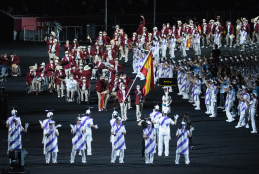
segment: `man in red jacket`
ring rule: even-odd
[[[116,101],[117,97],[117,93],[118,89],[117,84],[119,83],[118,79],[119,79],[117,75],[115,78],[115,80],[111,80],[108,84],[106,88],[106,96],[105,101],[104,110],[106,110],[106,107],[109,100],[109,98],[113,96],[115,99]]]
[[[135,95],[136,95],[135,99],[136,111],[136,115],[137,121],[140,121],[141,115],[143,109],[144,95],[140,87],[140,85],[137,85],[137,89],[135,91]]]
[[[137,30],[138,35],[138,39],[140,39],[143,33],[143,27],[145,27],[145,20],[144,16],[142,16],[140,17],[144,20],[142,21],[141,21],[138,29]]]
[[[100,107],[101,97],[101,93],[104,91],[105,87],[105,81],[103,76],[100,76],[100,80],[97,80],[96,85],[96,91],[98,98],[98,111],[102,111]]]
[[[46,72],[45,62],[42,62],[42,65],[41,63],[38,69],[37,68],[37,73],[38,81],[39,91],[43,91],[42,85],[43,87],[43,82],[44,82],[47,71]]]
[[[59,56],[59,52],[60,48],[59,44],[57,43],[57,39],[54,39],[53,44],[52,43],[51,47],[48,52],[49,53],[49,57],[51,60],[51,58],[55,60],[57,56],[58,57]]]
[[[103,48],[107,47],[105,46],[108,45],[111,39],[110,39],[108,35],[107,37],[107,34],[104,30],[103,35],[103,42],[104,44]]]
[[[58,98],[63,97],[64,97],[64,94],[65,84],[63,80],[64,80],[66,76],[65,71],[64,71],[62,66],[58,66],[56,71],[55,74],[55,81],[57,88]]]
[[[120,102],[121,113],[122,121],[126,121],[127,119],[127,101],[128,103],[127,97],[128,91],[124,88],[126,88],[124,84],[122,85],[122,89],[117,92],[118,100],[119,104]]]
[[[55,65],[53,59],[51,58],[49,63],[47,64],[45,69],[47,77],[48,77],[49,84],[48,88],[50,93],[53,93],[54,85],[54,79]]]
[[[69,40],[66,40],[66,42],[63,46],[65,51],[68,51],[70,54],[72,47],[72,46],[73,45],[69,44]]]
[[[122,57],[125,57],[125,62],[129,61],[128,60],[129,45],[131,44],[130,38],[129,40],[127,35],[125,35],[125,36],[122,43],[121,42],[122,47],[121,52]]]
[[[97,80],[96,72],[98,71],[100,75],[102,74],[102,70],[105,66],[104,63],[103,63],[101,58],[99,58],[99,62],[98,60],[94,67],[92,71],[92,75],[93,74],[91,78],[92,79],[96,79]]]
[[[74,61],[70,55],[69,57],[69,52],[67,51],[65,51],[65,56],[62,58],[61,63],[61,64],[64,68],[67,80],[69,78],[71,67],[71,65],[76,65]]]
[[[17,77],[17,70],[20,64],[20,60],[18,56],[12,53],[10,53],[10,63],[12,68],[12,72],[14,77]]]
[[[3,56],[2,54],[0,58],[1,60],[1,65],[5,65],[8,66],[9,64],[9,60],[6,52]]]
[[[79,84],[79,88],[81,95],[81,101],[84,101],[83,98],[84,100],[84,95],[85,97],[85,102],[89,101],[88,100],[88,90],[90,90],[90,85],[88,81],[87,83],[86,77],[83,77],[82,83],[81,81]]]
[[[230,47],[232,47],[232,42],[233,38],[234,34],[233,36],[234,32],[234,27],[229,20],[227,21],[226,22],[226,46],[228,46],[229,45],[229,41],[230,39]]]
[[[29,67],[30,71],[27,73],[26,78],[26,85],[30,85],[32,92],[34,92],[37,84],[37,81],[36,76],[37,78],[36,72],[36,68],[35,66],[31,66]]]

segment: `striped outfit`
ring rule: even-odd
[[[169,140],[171,140],[170,129],[170,124],[174,125],[174,123],[172,119],[166,116],[164,116],[160,118],[157,123],[159,123],[160,124],[159,129],[159,135],[158,152],[158,156],[162,156],[163,148],[163,144],[165,144],[165,156],[168,156],[169,154]]]
[[[149,163],[153,163],[154,153],[156,153],[156,144],[155,139],[156,135],[155,128],[147,128],[143,130],[143,134],[147,136],[145,137],[149,137],[145,139],[145,158],[146,164]]]
[[[225,106],[226,114],[229,121],[233,120],[233,118],[230,112],[231,109],[233,104],[233,97],[234,93],[231,89],[231,91],[229,91],[226,97]]]
[[[175,163],[178,164],[179,164],[180,154],[184,154],[185,156],[185,164],[189,164],[190,163],[189,158],[189,134],[190,134],[189,130],[185,129],[184,130],[182,129],[178,129],[176,134],[180,134],[179,135],[177,142],[176,157]]]
[[[161,113],[157,111],[150,113],[150,116],[151,120],[156,122],[156,124],[154,124],[154,126],[157,136],[156,135],[157,142],[158,144],[159,140],[159,126],[160,126],[158,122],[161,117],[162,117],[162,113]]]
[[[92,136],[92,132],[91,125],[93,125],[93,119],[91,117],[85,116],[86,117],[81,117],[81,121],[82,127],[86,127],[86,133],[84,133],[84,137],[86,141],[87,147],[87,155],[91,155],[92,151],[91,146],[91,141],[93,141]]]
[[[255,116],[258,103],[257,99],[255,98],[251,100],[250,103],[250,111],[249,109],[250,113],[251,123],[253,131],[257,131],[256,123]]]
[[[118,150],[119,152],[119,163],[124,163],[124,149],[126,149],[125,139],[123,134],[122,133],[126,132],[125,126],[121,124],[121,125],[118,126],[117,123],[115,126],[111,128],[111,132],[114,133],[114,137],[113,148],[111,162],[114,163],[116,159],[116,155]]]
[[[210,90],[208,87],[206,90],[205,99],[205,103],[207,110],[208,115],[210,112],[211,114],[210,109]]]
[[[22,124],[20,118],[21,117],[13,116],[11,117],[9,117],[6,122],[6,124],[8,124],[9,125],[8,130],[9,132],[15,125],[15,123],[13,121],[14,119],[19,120],[20,124]],[[8,141],[10,138],[10,134],[8,134]],[[9,142],[8,144],[8,150],[9,148]],[[7,149],[7,155],[9,153]]]
[[[73,128],[73,133],[72,144],[73,146],[71,154],[71,158],[70,162],[73,163],[74,163],[75,155],[76,155],[76,151],[81,151],[82,158],[82,162],[85,163],[86,163],[85,151],[86,147],[84,132],[83,133],[84,129],[84,128],[81,123],[81,125],[77,126],[79,125],[74,125]]]
[[[45,141],[46,142],[45,145],[45,157],[46,163],[49,163],[51,154],[52,154],[52,163],[57,163],[57,159],[58,145],[58,139],[56,135],[57,132],[58,134],[58,130],[54,128],[55,129],[46,128],[48,129],[44,129]],[[45,135],[48,134],[47,136]]]
[[[21,125],[16,125],[18,126],[14,126],[10,129],[11,131],[10,130],[8,138],[8,142],[9,148],[8,146],[8,151],[11,151],[15,149],[22,149],[22,143],[21,134],[24,129]]]

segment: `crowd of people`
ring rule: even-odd
[[[133,50],[133,73],[143,81],[146,77],[139,71],[151,50],[154,61],[154,80],[157,84],[159,78],[173,78],[174,73],[177,73],[178,95],[183,95],[183,99],[188,99],[195,106],[195,110],[201,110],[200,98],[204,98],[204,103],[207,109],[205,113],[213,117],[217,117],[217,109],[225,109],[228,122],[233,122],[239,115],[239,120],[236,128],[244,127],[248,128],[251,120],[252,129],[251,133],[257,133],[256,122],[259,86],[259,79],[256,68],[251,67],[250,71],[244,71],[243,57],[241,56],[224,61],[218,47],[222,47],[222,38],[226,39],[226,46],[232,47],[234,35],[234,27],[228,20],[224,26],[219,16],[207,24],[204,18],[202,25],[195,26],[191,20],[188,24],[178,21],[178,25],[170,27],[169,23],[163,25],[160,31],[155,26],[152,33],[148,33],[144,16],[136,33],[135,31],[130,39],[121,27],[116,26],[112,40],[108,37],[106,32],[100,32],[94,44],[89,37],[91,46],[80,46],[75,38],[71,44],[67,41],[63,46],[65,53],[63,57],[59,59],[60,46],[53,32],[46,41],[49,58],[49,63],[42,62],[39,67],[36,63],[32,66],[26,76],[26,83],[31,89],[32,94],[35,90],[43,91],[42,85],[46,84],[50,93],[57,91],[58,97],[64,97],[66,92],[68,102],[74,101],[76,93],[80,91],[81,101],[88,102],[91,91],[91,81],[97,80],[95,88],[98,98],[98,111],[105,111],[110,97],[114,97],[116,106],[120,105],[121,117],[119,117],[117,111],[113,111],[111,123],[111,138],[112,148],[111,163],[115,162],[116,156],[120,156],[119,162],[124,163],[124,154],[126,129],[122,122],[127,120],[127,110],[132,108],[130,94],[134,80],[129,78],[123,71],[120,61],[124,58],[125,62],[129,61],[128,56],[129,50]],[[159,112],[159,105],[155,106],[154,110],[145,120],[141,120],[143,105],[145,98],[140,85],[136,85],[135,95],[136,117],[139,126],[143,126],[143,155],[147,164],[153,164],[154,153],[158,147],[158,156],[162,156],[164,143],[165,147],[165,156],[169,156],[170,124],[175,125],[179,116],[175,115],[173,120],[167,116],[171,111],[170,106],[172,99],[168,94],[174,91],[169,87],[164,87],[165,94],[162,98],[162,113]],[[74,163],[76,151],[80,151],[83,163],[86,163],[85,151],[87,143],[87,154],[91,156],[91,127],[99,128],[93,124],[93,120],[90,116],[90,111],[86,110],[86,117],[78,117],[75,125],[71,125],[71,132],[73,136],[73,148],[70,162]],[[57,137],[59,133],[51,118],[53,114],[49,112],[48,119],[39,122],[44,132],[43,144],[47,164],[50,160],[50,153],[52,153],[52,162],[57,163]],[[186,113],[180,127],[175,135],[178,137],[175,164],[179,164],[180,153],[185,155],[185,163],[189,165],[189,138],[194,130]],[[253,19],[254,29],[251,40],[250,33],[250,27],[246,18],[237,21],[235,45],[254,44],[256,38],[259,43],[258,31],[259,23],[258,17]],[[25,124],[25,130],[21,125],[20,118],[16,117],[16,112],[12,111],[13,116],[8,119],[7,124],[9,128],[9,150],[21,148],[21,142],[20,131],[26,132],[29,125]],[[186,57],[190,48],[194,49],[196,57],[174,61],[175,56],[174,52],[179,49],[182,53],[182,57]],[[203,47],[214,47],[210,58],[201,58],[200,40]],[[0,58],[7,61],[6,55]],[[248,60],[258,61],[252,57]],[[220,106],[216,107],[219,100]],[[13,63],[19,64],[12,59]],[[20,145],[14,144],[19,141]],[[169,50],[169,57],[166,55]]]

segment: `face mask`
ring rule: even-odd
[[[139,86],[137,89],[138,90],[140,90]]]
[[[53,125],[52,125],[48,127],[51,129],[53,129]]]
[[[152,125],[148,125],[148,128],[152,128]]]
[[[125,89],[125,87],[122,87],[122,89]]]
[[[123,76],[123,79],[126,79],[126,76]]]
[[[83,82],[86,82],[86,80],[83,80]]]
[[[73,41],[73,43],[76,43],[76,41]]]
[[[71,77],[70,80],[73,80],[73,77]]]
[[[53,63],[53,61],[50,61],[50,63]]]
[[[99,34],[99,36],[102,36],[102,34]]]
[[[81,125],[81,121],[79,121],[78,124]]]
[[[74,70],[77,68],[73,67],[73,71]]]
[[[99,47],[96,47],[96,49],[99,49]]]
[[[8,56],[4,55],[5,58]]]
[[[103,36],[106,36],[106,34],[103,34]]]
[[[182,129],[185,129],[186,126],[184,125],[182,125]]]
[[[169,27],[169,25],[166,26]]]
[[[175,29],[175,27],[172,28]]]

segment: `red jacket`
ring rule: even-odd
[[[120,82],[117,83],[117,88],[118,90],[122,90],[121,87]],[[128,84],[127,86],[125,82],[122,83],[125,85],[125,90],[129,91],[129,89]]]
[[[96,66],[98,70],[102,70],[105,66],[103,62],[100,63],[98,60],[95,65]]]
[[[108,84],[107,88],[109,92],[112,92],[113,88],[114,88],[115,82],[114,80],[111,80]],[[116,92],[118,90],[117,85],[119,82],[117,82],[115,89]]]
[[[67,56],[69,57],[63,57],[61,61],[61,65],[65,68],[63,69],[70,69],[71,67],[71,65],[75,65],[77,68],[77,66],[71,56]]]
[[[254,28],[254,32],[257,33],[259,32],[259,24],[257,23]]]
[[[55,65],[53,61],[52,67],[50,63],[47,64],[45,68],[46,74],[48,77],[51,76],[52,76],[52,71],[53,73],[55,69]]]
[[[77,69],[71,69],[70,72],[71,75],[73,75],[73,79],[76,80],[79,78],[79,70]]]
[[[143,102],[145,98],[144,97],[143,91],[140,89],[140,91],[136,90],[135,91],[135,96],[136,94],[135,101],[135,105],[139,105],[140,101],[140,97],[142,97],[142,102]],[[139,95],[139,93],[140,93],[140,94]]]
[[[83,70],[82,73],[82,77],[86,77],[88,82],[90,82],[90,77],[91,79],[92,74],[91,70]]]
[[[42,77],[42,74],[44,78],[47,74],[46,67],[42,68],[41,65],[37,70],[37,75],[38,77]]]
[[[56,44],[55,47],[55,53],[54,51],[55,55],[55,56],[59,56],[59,52],[60,48],[59,44]],[[50,50],[49,48],[49,52],[50,54],[52,50],[52,46],[54,46],[52,43]]]
[[[48,53],[51,48],[53,44],[54,40],[53,37],[52,39],[46,40],[47,48]]]
[[[181,37],[182,36],[183,28],[181,27],[182,28],[177,28],[176,31],[175,38],[177,39]]]
[[[123,94],[122,90],[119,90],[117,93],[117,95],[119,103],[122,103],[123,98]],[[127,96],[128,92],[129,91],[125,90],[125,98],[126,96],[125,101],[127,102],[128,101]]]
[[[83,52],[79,51],[79,54],[78,53],[78,51],[75,51],[73,55],[75,60],[77,59],[77,54],[80,56],[80,59],[84,59],[84,57]]]
[[[63,46],[65,51],[68,51],[70,54],[72,47],[72,45],[70,44],[66,45],[65,43]]]
[[[121,46],[123,47],[123,50],[125,50],[125,41],[127,42],[127,47],[131,44],[131,40],[129,39],[126,40],[123,40],[122,44],[121,42]]]
[[[29,71],[30,72],[27,72],[26,78],[26,82],[29,84],[31,84],[31,80],[32,81],[34,77],[37,77]]]
[[[79,83],[79,89],[81,89],[81,91],[84,84],[85,82],[86,88],[86,89],[90,89],[90,85],[88,81],[83,82],[83,81]]]
[[[89,58],[93,56],[93,54],[92,50],[88,51],[88,48],[85,53],[84,51],[84,55],[83,55],[85,59],[91,59]]]
[[[103,41],[105,45],[109,44],[109,43],[111,39],[110,40],[109,36],[103,36]]]
[[[142,24],[140,24],[137,30],[138,35],[142,35],[143,33],[143,27],[145,27],[145,20],[144,18]]]
[[[99,92],[100,93],[104,91],[105,85],[105,80],[104,79],[102,80],[97,80],[96,85],[96,92]]]
[[[19,65],[20,64],[20,60],[18,56],[16,55],[12,55],[14,56],[9,58],[11,59],[9,59],[10,61],[11,66],[12,64],[16,64]]]
[[[229,35],[235,34],[234,33],[234,27],[231,23],[229,30]],[[228,34],[228,25],[226,25],[226,31]]]
[[[59,77],[61,79],[65,79],[66,75],[64,69],[63,71],[62,69],[60,73],[59,70],[56,70],[55,73],[55,78],[54,79],[56,84],[59,85],[60,85],[61,81],[60,82]]]
[[[111,55],[114,60],[116,58],[116,54],[114,50],[111,50]],[[108,56],[108,50],[106,50],[103,56],[103,59],[106,60]]]
[[[138,43],[138,37],[136,36],[134,37],[132,37],[131,40],[132,43]]]
[[[167,35],[168,33],[168,29],[166,28],[164,29],[163,27],[160,32],[160,37],[163,37]]]
[[[1,60],[1,65],[8,65],[9,64],[9,60],[8,57],[1,56],[0,58]]]
[[[95,48],[92,52],[93,57],[94,56],[99,55],[97,56],[102,57],[103,55],[103,50],[101,49],[99,49],[99,51],[96,49]]]
[[[113,69],[108,69],[108,72],[111,80],[114,80],[115,78],[116,70],[115,69],[111,70]]]

